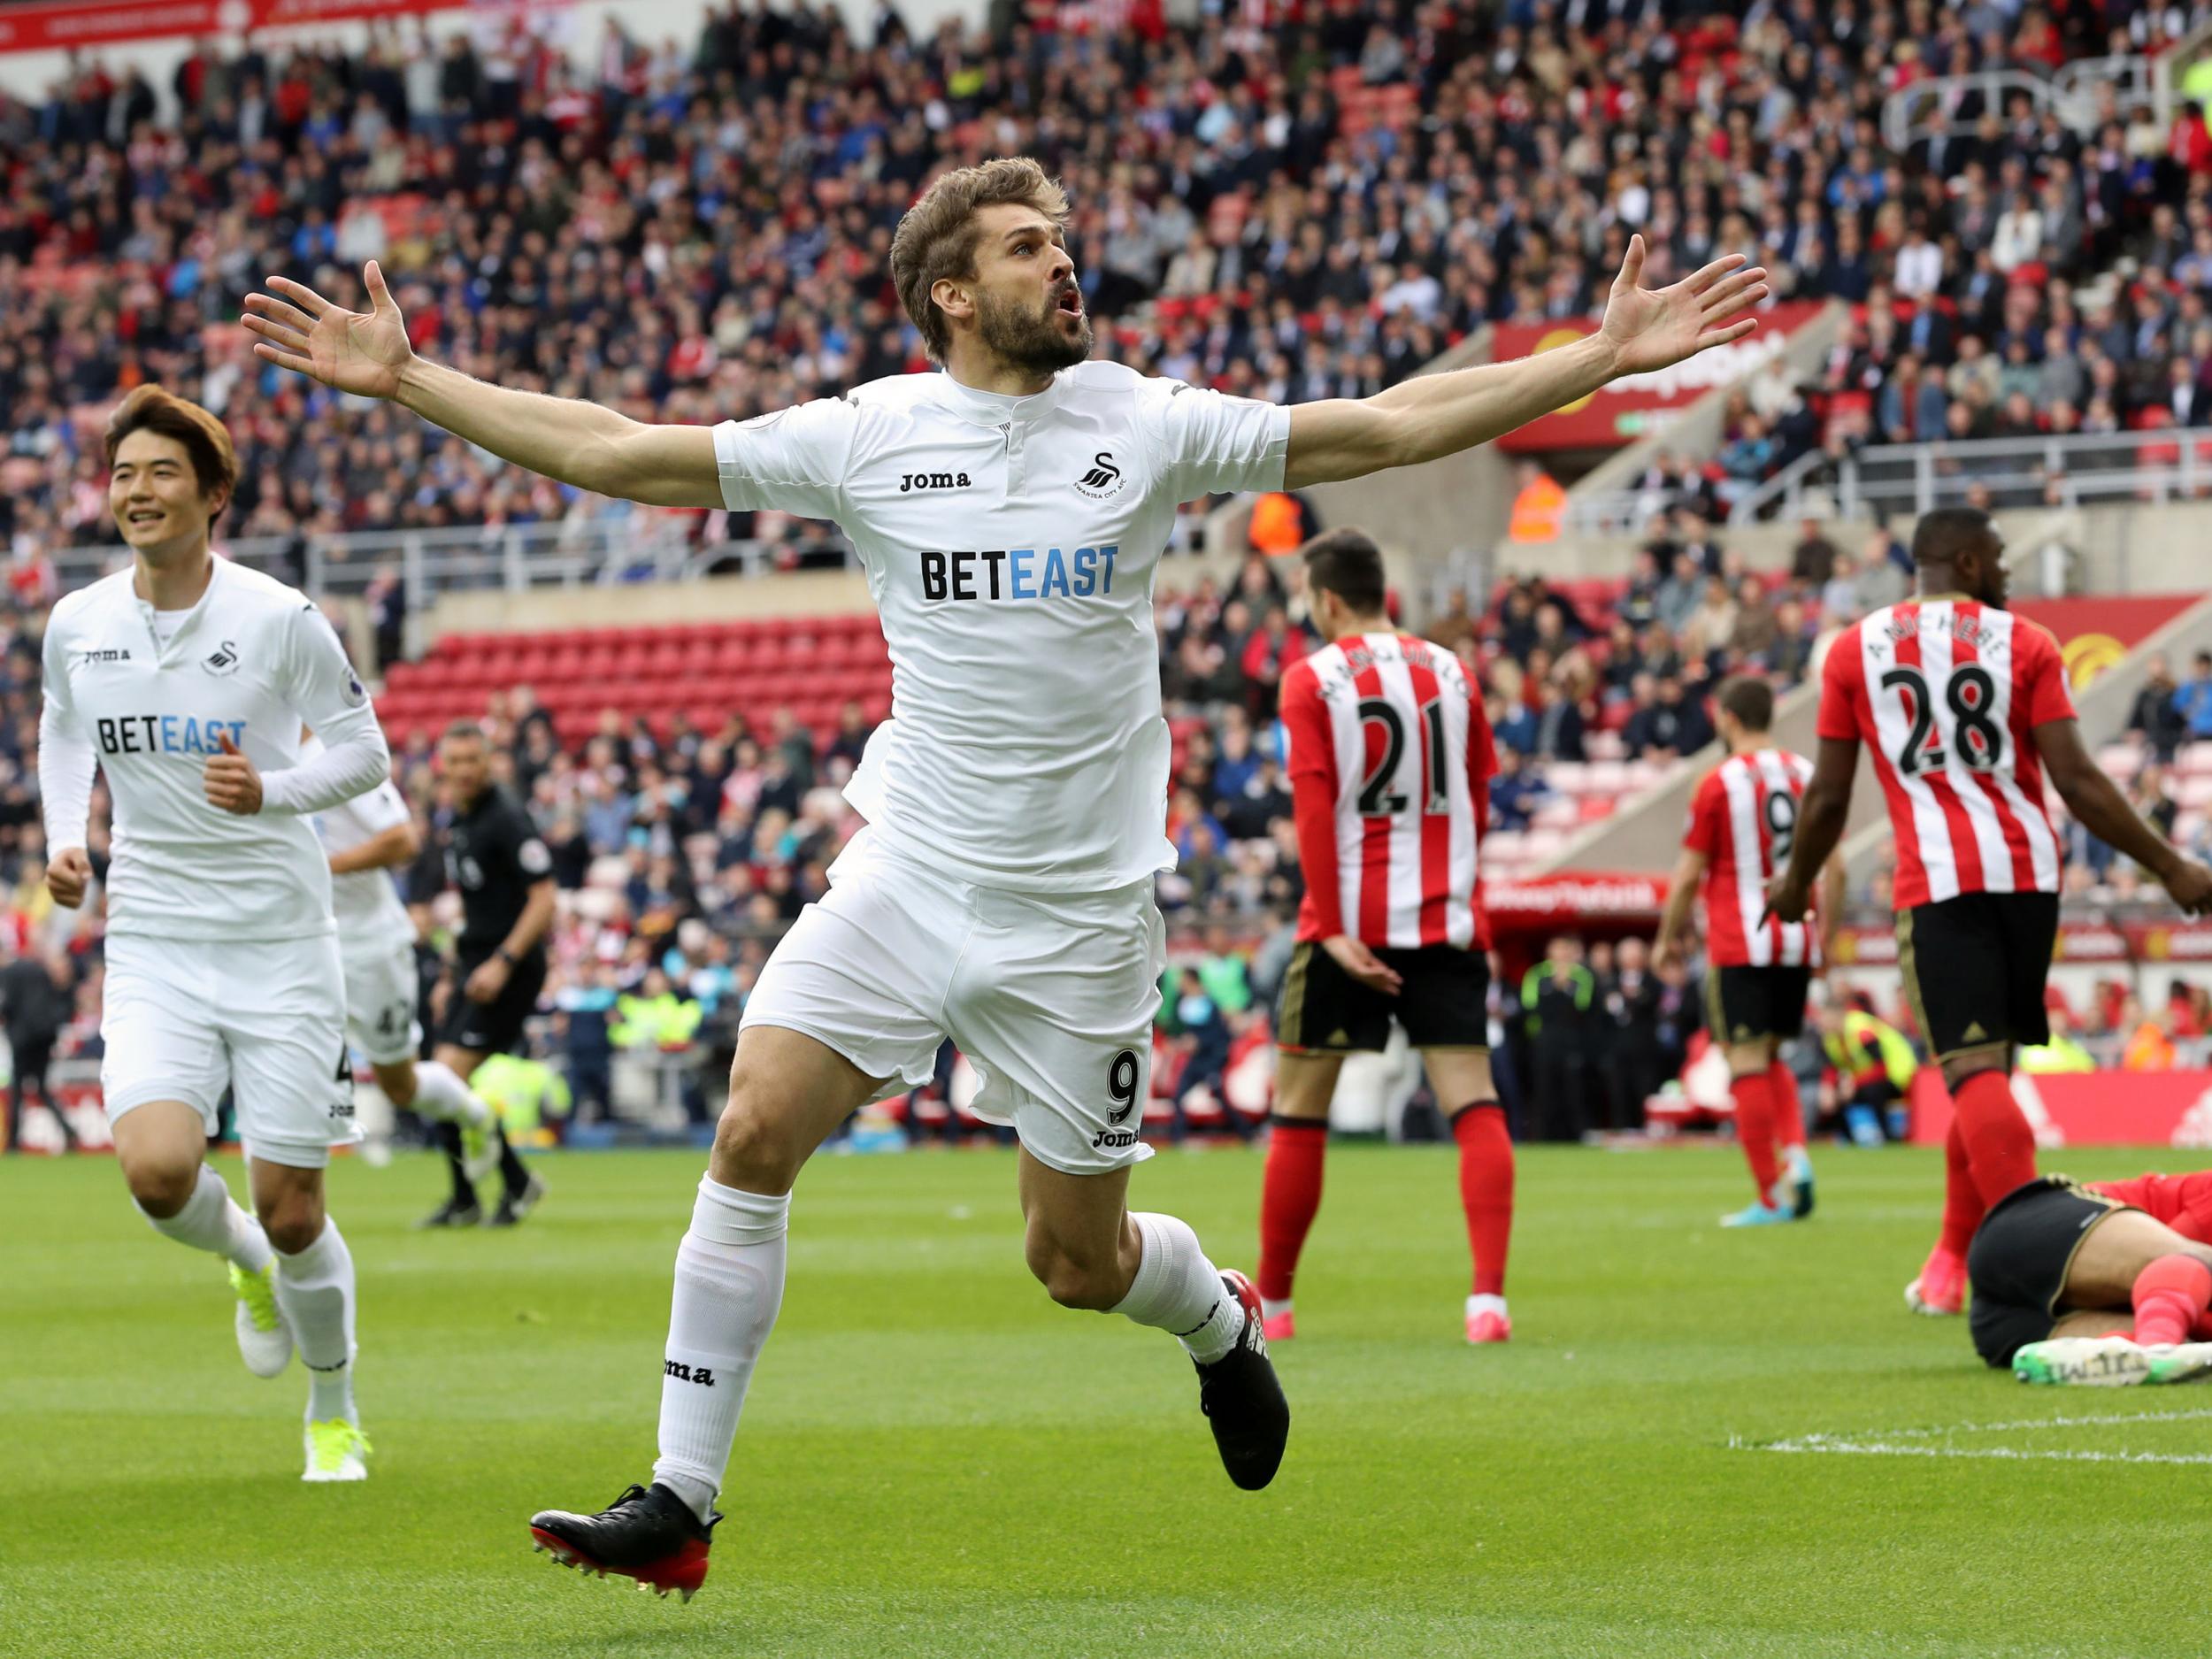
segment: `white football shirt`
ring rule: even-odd
[[[411,946],[416,935],[390,867],[381,867],[332,875],[332,902],[342,952],[349,957]],[[317,814],[313,821],[326,856],[349,851],[385,832],[409,823],[412,815],[396,787],[388,779],[365,793]],[[303,746],[303,754],[312,754],[322,746],[311,736]]]
[[[723,498],[731,510],[777,509],[839,523],[859,551],[880,616],[894,669],[893,716],[872,736],[846,796],[888,842],[976,884],[1035,891],[1097,891],[1130,883],[1175,863],[1164,827],[1171,746],[1162,710],[1150,589],[1179,503],[1217,492],[1282,488],[1290,411],[1092,360],[1060,372],[1044,391],[1022,398],[972,390],[943,373],[887,377],[829,398],[713,428]]]
[[[52,611],[44,639],[41,775],[50,847],[82,846],[92,760],[104,769],[113,804],[112,861],[107,879],[109,932],[198,941],[283,939],[328,933],[334,926],[326,856],[302,811],[323,802],[299,798],[298,782],[312,775],[323,793],[357,794],[388,774],[389,757],[369,698],[326,619],[299,591],[252,570],[218,557],[206,592],[162,641],[152,607],[136,596],[128,568],[62,597]],[[202,769],[225,733],[263,772],[265,808],[254,816],[232,815],[209,804],[203,791]],[[333,749],[312,774],[300,773],[303,726],[312,726]],[[349,764],[333,774],[328,764],[342,753]]]

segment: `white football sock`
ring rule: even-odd
[[[1194,1359],[1203,1364],[1217,1362],[1234,1345],[1244,1326],[1244,1310],[1213,1264],[1207,1259],[1192,1228],[1177,1218],[1158,1213],[1133,1212],[1131,1217],[1140,1231],[1142,1252],[1135,1277],[1125,1299],[1112,1310],[1139,1324],[1165,1329],[1176,1335]]]
[[[489,1105],[472,1091],[459,1075],[442,1063],[428,1060],[416,1064],[417,1094],[411,1108],[421,1117],[480,1128],[488,1126],[492,1116]]]
[[[1293,1310],[1292,1299],[1279,1300],[1262,1298],[1262,1310],[1263,1318],[1271,1320]]]
[[[724,1478],[749,1378],[776,1319],[784,1289],[789,1194],[763,1195],[721,1185],[710,1176],[702,1178],[690,1227],[679,1246],[664,1364],[655,1480],[680,1494],[703,1521],[709,1517]]]
[[[177,1214],[166,1218],[154,1217],[140,1209],[156,1232],[189,1247],[220,1256],[249,1272],[259,1273],[272,1259],[273,1250],[261,1224],[233,1201],[221,1177],[209,1164],[202,1164],[192,1196]]]
[[[1464,1316],[1470,1318],[1485,1312],[1494,1313],[1502,1317],[1509,1317],[1507,1302],[1503,1295],[1486,1293],[1471,1294],[1465,1299]]]
[[[311,1372],[311,1394],[306,1415],[311,1422],[340,1418],[358,1424],[352,1393],[351,1366],[355,1353],[355,1271],[349,1252],[334,1220],[326,1217],[321,1233],[307,1248],[291,1256],[277,1252],[276,1301],[293,1333],[300,1357]]]

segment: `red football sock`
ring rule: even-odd
[[[1257,1273],[1258,1289],[1264,1299],[1279,1302],[1291,1299],[1292,1283],[1302,1247],[1320,1203],[1328,1127],[1325,1120],[1304,1121],[1279,1118],[1272,1119],[1264,1171],[1260,1219],[1261,1246]]]
[[[1802,1148],[1807,1145],[1801,1102],[1795,1075],[1778,1059],[1770,1063],[1767,1076],[1774,1100],[1777,1143],[1783,1148]]]
[[[2037,1178],[2034,1136],[2011,1091],[2009,1076],[2001,1071],[1986,1070],[1970,1076],[1955,1092],[1955,1119],[1976,1187],[1986,1209],[2019,1187]]]
[[[1770,1077],[1765,1071],[1732,1079],[1737,1135],[1756,1185],[1759,1203],[1767,1204],[1778,1178],[1775,1143],[1775,1113]]]
[[[1477,1294],[1502,1294],[1512,1217],[1515,1179],[1515,1155],[1502,1110],[1495,1101],[1478,1102],[1458,1111],[1452,1119],[1452,1130],[1460,1151],[1459,1181],[1472,1260],[1472,1292]]]
[[[2135,1278],[2131,1298],[2135,1315],[2134,1340],[2145,1346],[2170,1345],[2184,1340],[2212,1302],[2212,1269],[2191,1256],[2172,1255],[2155,1259]]]
[[[1962,1259],[1987,1209],[1973,1179],[1960,1125],[1955,1117],[1946,1141],[1946,1186],[1939,1249]]]

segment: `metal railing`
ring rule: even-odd
[[[2124,500],[2157,504],[2212,494],[2212,429],[2172,429],[2116,434],[1985,440],[1870,447],[1839,459],[1815,450],[1733,502],[1730,524],[1801,516],[1806,496],[1816,489],[1830,500],[1833,515],[1850,520],[1897,512],[1916,515],[1940,506],[1965,504],[1978,486],[1999,508],[2037,506],[2071,507],[2099,500]]]
[[[1962,119],[1956,112],[1969,96],[1979,95],[1982,112],[2004,116],[2013,97],[2025,96],[2037,114],[2054,110],[2070,128],[2086,136],[2107,117],[2103,93],[2111,90],[2113,109],[2123,119],[2136,104],[2150,104],[2162,126],[2170,119],[2170,88],[2159,79],[2153,58],[2131,54],[2074,60],[2047,79],[2016,70],[1988,71],[1920,81],[1891,95],[1884,103],[1881,123],[1885,143],[1901,153],[1914,142],[1939,135],[1958,136],[1975,132],[1982,115]]]
[[[387,573],[399,575],[409,615],[426,611],[444,592],[496,589],[515,593],[547,587],[573,588],[687,580],[718,572],[757,576],[778,569],[794,553],[810,567],[857,568],[857,555],[841,534],[795,541],[746,540],[697,543],[680,521],[641,514],[575,523],[559,521],[425,530],[217,539],[219,551],[238,562],[296,582],[317,596],[359,597]],[[78,586],[123,565],[129,550],[118,544],[58,549],[52,557],[64,587]]]
[[[1662,490],[1636,488],[1629,489],[1587,491],[1570,490],[1562,527],[1568,533],[1580,534],[1622,534],[1640,532],[1666,503],[1666,493]]]

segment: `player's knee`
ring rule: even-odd
[[[283,1255],[297,1255],[315,1243],[325,1225],[324,1208],[319,1194],[291,1190],[277,1200],[261,1215],[262,1224],[273,1248]]]
[[[157,1219],[167,1219],[180,1213],[193,1194],[198,1180],[199,1161],[123,1158],[121,1169],[133,1200],[145,1214]]]
[[[403,1110],[411,1107],[418,1092],[416,1069],[411,1062],[394,1065],[376,1064],[372,1069],[379,1087],[394,1108]]]
[[[1127,1286],[1116,1253],[1110,1250],[1095,1255],[1069,1248],[1066,1243],[1043,1229],[1032,1228],[1025,1238],[1025,1255],[1029,1269],[1056,1303],[1067,1308],[1099,1311],[1110,1310],[1126,1295]]]
[[[795,1179],[805,1155],[788,1113],[778,1110],[766,1092],[733,1075],[730,1096],[718,1123],[712,1156],[716,1179],[757,1191],[785,1191]]]

